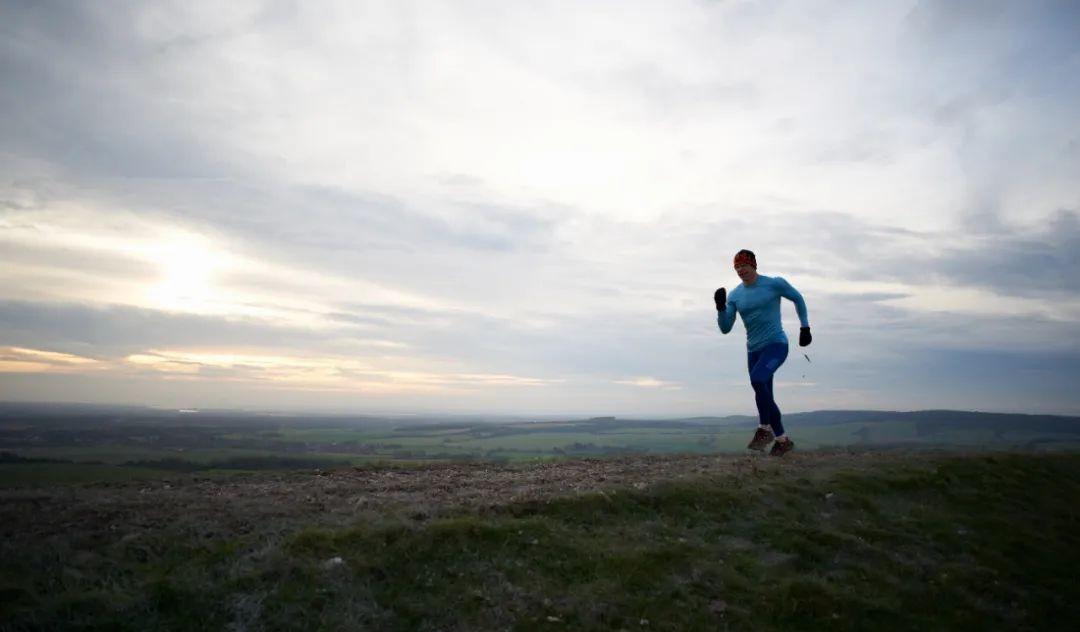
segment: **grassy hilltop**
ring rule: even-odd
[[[552,630],[957,629],[1042,629],[1079,620],[1080,596],[1075,577],[1080,555],[1080,453],[969,453],[858,449],[794,453],[782,459],[718,455],[647,455],[515,464],[445,463],[411,467],[365,466],[319,471],[242,473],[226,478],[178,472],[159,479],[22,487],[0,491],[0,596],[0,629],[229,629]]]

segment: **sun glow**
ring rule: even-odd
[[[204,311],[215,302],[219,294],[215,286],[215,274],[226,262],[224,255],[203,239],[183,234],[151,249],[150,258],[160,271],[161,280],[150,289],[151,302],[157,307],[170,310]]]

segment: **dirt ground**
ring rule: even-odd
[[[845,469],[858,469],[899,459],[911,464],[912,452],[875,452],[843,451],[793,453],[779,459],[757,454],[731,455],[632,456],[619,458],[573,460],[509,466],[480,463],[434,465],[416,468],[346,468],[323,471],[278,472],[226,478],[178,475],[170,479],[0,490],[0,534],[9,546],[24,544],[36,548],[62,538],[67,547],[96,547],[143,535],[169,533],[187,538],[198,537],[215,540],[240,535],[283,535],[302,526],[334,527],[390,518],[420,521],[462,510],[481,510],[517,501],[576,495],[619,488],[642,489],[654,483],[690,478],[715,480],[717,484],[736,486],[765,472],[780,471],[800,477],[814,477]]]

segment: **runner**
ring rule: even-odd
[[[723,335],[731,332],[737,312],[741,317],[747,334],[748,367],[759,416],[759,427],[747,449],[762,450],[775,439],[769,455],[781,456],[794,448],[794,443],[785,433],[781,420],[781,413],[774,399],[773,376],[788,356],[788,339],[781,326],[780,297],[794,301],[800,322],[799,345],[805,347],[812,342],[806,306],[802,295],[782,277],[771,277],[758,274],[756,258],[753,252],[744,249],[736,253],[733,267],[743,282],[727,296],[725,288],[716,289],[714,299],[718,313],[718,324]]]

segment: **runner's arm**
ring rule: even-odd
[[[724,310],[718,310],[718,317],[717,319],[720,330],[724,335],[730,332],[735,321],[737,311],[737,307],[735,303],[729,300],[727,300]]]
[[[789,283],[781,277],[776,277],[777,285],[781,296],[790,300],[795,303],[797,314],[800,321],[801,327],[809,327],[807,307],[801,294]]]

